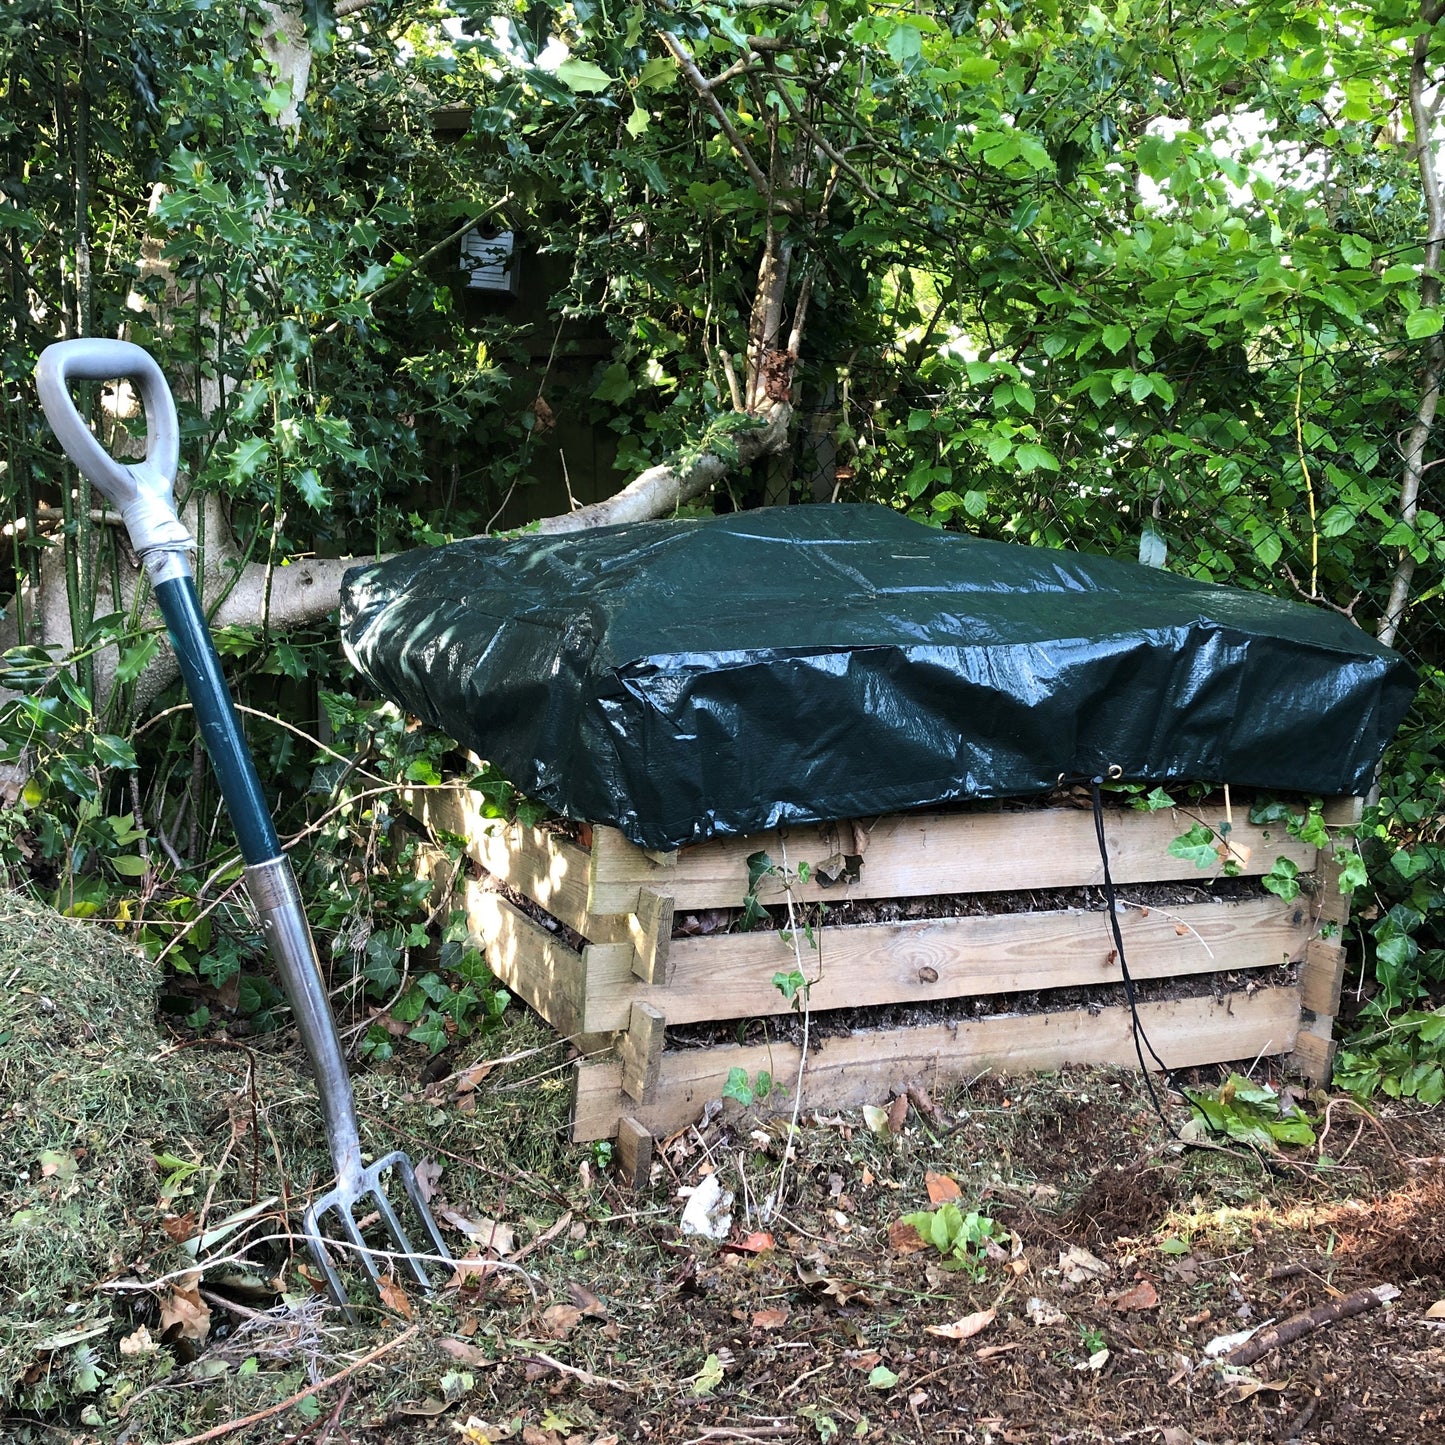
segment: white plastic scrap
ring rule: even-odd
[[[1229,1334],[1216,1337],[1208,1342],[1204,1348],[1205,1357],[1216,1358],[1226,1354],[1251,1338],[1261,1330],[1274,1323],[1272,1318],[1259,1325]]]
[[[681,1217],[681,1230],[684,1235],[699,1235],[717,1241],[725,1240],[732,1227],[731,1207],[734,1201],[733,1192],[724,1190],[716,1174],[706,1176],[691,1192]]]

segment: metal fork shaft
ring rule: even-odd
[[[329,1144],[340,1190],[346,1194],[360,1189],[362,1169],[359,1129],[349,1074],[326,995],[318,959],[290,860],[282,855],[245,868],[246,885],[258,914],[266,946],[281,978],[317,1084]]]

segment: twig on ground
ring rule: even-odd
[[[1384,1126],[1375,1114],[1351,1096],[1341,1095],[1329,1100],[1325,1107],[1324,1122],[1318,1140],[1318,1152],[1322,1155],[1326,1138],[1331,1130],[1333,1109],[1338,1105],[1343,1104],[1353,1109],[1372,1124],[1380,1134],[1391,1153],[1398,1162],[1404,1162]],[[1343,1156],[1341,1162],[1353,1148],[1359,1137],[1358,1132],[1356,1137]]]
[[[517,1345],[530,1350],[527,1355],[515,1357],[515,1362],[523,1364],[533,1362],[592,1385],[599,1385],[629,1394],[637,1393],[637,1387],[616,1379],[598,1376],[580,1368],[568,1365],[548,1355],[530,1348],[530,1341],[512,1341]],[[189,1445],[189,1442],[178,1442],[178,1445]]]
[[[702,1427],[701,1432],[687,1441],[685,1445],[701,1445],[708,1441],[726,1440],[746,1442],[795,1436],[800,1433],[799,1427],[790,1423],[768,1426],[744,1427]]]
[[[249,1427],[283,1413],[305,1399],[337,1384],[414,1337],[421,1327],[414,1325],[376,1348],[343,1369],[315,1384],[306,1387],[279,1403],[239,1419],[224,1423],[204,1432],[171,1443],[173,1445],[199,1445]]]
[[[326,1445],[333,1433],[339,1426],[342,1413],[350,1398],[352,1386],[348,1383],[331,1414],[327,1419],[318,1440],[318,1445]]]
[[[1227,1354],[1224,1361],[1231,1366],[1248,1366],[1280,1347],[1336,1322],[1356,1316],[1385,1303],[1399,1295],[1399,1288],[1391,1284],[1382,1284],[1369,1289],[1360,1290],[1291,1317],[1271,1328],[1262,1331]]]

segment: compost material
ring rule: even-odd
[[[1061,778],[1103,775],[1153,782],[1187,778],[1321,794],[1363,793],[1416,688],[1411,668],[1340,615],[1105,558],[992,542],[931,529],[877,505],[790,506],[710,519],[635,524],[558,537],[476,538],[351,571],[343,582],[342,625],[350,658],[380,691],[499,766],[523,791],[569,817],[614,824],[637,845],[664,850],[713,836],[1053,789]]]

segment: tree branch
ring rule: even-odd
[[[668,515],[682,505],[703,494],[732,471],[779,450],[786,444],[793,411],[790,402],[776,402],[758,426],[736,433],[737,458],[729,459],[712,450],[704,450],[685,465],[671,459],[642,473],[614,497],[541,522],[538,532],[549,535],[588,530],[604,526],[648,520]]]
[[[1420,281],[1421,308],[1437,308],[1441,299],[1440,265],[1442,254],[1441,234],[1445,231],[1445,199],[1436,162],[1432,104],[1426,96],[1432,82],[1429,72],[1431,34],[1436,23],[1445,15],[1445,0],[1422,0],[1420,12],[1424,27],[1414,43],[1409,81],[1409,104],[1416,157],[1426,209],[1428,237]],[[1397,511],[1400,520],[1413,527],[1425,468],[1425,453],[1431,438],[1445,371],[1445,335],[1438,331],[1428,342],[1416,414],[1405,449]],[[1416,564],[1411,550],[1401,549],[1377,635],[1382,644],[1393,646],[1409,602]]]
[[[714,116],[733,150],[749,175],[762,198],[767,199],[771,196],[771,186],[724,108],[714,94],[707,79],[702,74],[691,55],[672,32],[660,31],[662,40],[704,105]]]

